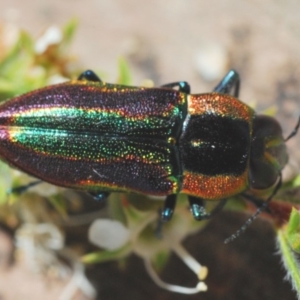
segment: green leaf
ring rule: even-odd
[[[130,244],[126,244],[125,246],[117,250],[113,251],[99,251],[85,255],[81,258],[82,262],[88,264],[101,263],[114,260],[118,260],[122,258],[123,258],[131,253],[131,246]]]
[[[72,42],[76,32],[78,25],[78,21],[75,17],[68,22],[62,30],[63,32],[63,37],[64,37],[62,42],[67,45],[68,45]]]
[[[49,201],[53,206],[56,210],[57,211],[63,216],[67,216],[67,208],[65,199],[59,194],[57,195],[55,195],[48,198]]]
[[[170,256],[170,251],[158,251],[157,254],[152,257],[152,262],[155,269],[156,270],[159,272],[161,272],[169,260]]]
[[[290,246],[294,252],[300,253],[300,215],[298,211],[294,208],[293,208],[290,216],[289,221],[287,225],[286,233],[286,237]]]
[[[120,84],[127,85],[131,85],[132,83],[132,78],[130,70],[127,62],[124,58],[120,57],[118,61],[118,68],[119,73],[117,82]]]
[[[297,293],[299,299],[300,293],[300,265],[298,259],[299,259],[299,255],[292,249],[289,241],[286,234],[285,234],[284,230],[279,230],[278,233],[278,243],[284,266],[287,272],[287,278],[291,283],[293,287],[293,288]],[[292,226],[296,225],[298,227],[297,223],[292,225]],[[295,222],[298,223],[298,221]]]
[[[0,162],[0,187],[1,185],[0,194],[0,205],[7,203],[9,201],[9,197],[7,194],[7,193],[10,188],[12,184],[12,181],[11,170],[9,167],[9,166],[2,162]]]
[[[300,186],[300,175],[298,175],[289,182],[289,187],[293,188],[298,187]]]

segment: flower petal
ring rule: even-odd
[[[88,236],[90,242],[102,248],[109,250],[115,250],[123,246],[128,242],[130,235],[129,231],[121,222],[115,221],[108,219],[96,219],[91,225],[89,229]]]

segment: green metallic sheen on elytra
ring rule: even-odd
[[[121,134],[136,135],[136,131],[147,130],[165,130],[166,137],[171,134],[171,127],[166,130],[164,120],[156,116],[146,116],[144,115],[130,116],[118,111],[112,111],[108,112],[104,110],[95,109],[91,110],[76,108],[53,107],[53,108],[32,109],[27,111],[22,112],[14,117],[11,124],[15,126],[25,127],[30,127],[52,129],[55,123],[55,129],[70,130],[83,130],[92,123],[94,130],[98,130],[103,132],[103,134],[108,135],[111,133],[113,135],[117,132]],[[165,112],[165,117],[169,118],[175,116],[180,112],[178,108],[174,108],[170,111]]]
[[[165,195],[179,192],[181,176],[180,164],[175,145],[181,131],[181,126],[186,114],[186,95],[175,90],[154,88],[150,89],[127,87],[115,85],[82,81],[74,81],[48,87],[20,96],[0,106],[0,139],[1,143],[0,156],[15,166],[33,175],[58,185],[96,191],[100,189],[108,191],[113,190],[135,191],[155,195]]]
[[[80,134],[66,131],[49,129],[35,129],[27,128],[18,130],[18,128],[15,128],[9,131],[11,142],[16,143],[23,147],[31,149],[37,153],[59,157],[73,159],[78,159],[88,161],[92,160],[101,163],[107,163],[113,161],[129,160],[139,161],[146,164],[159,164],[165,161],[165,156],[170,155],[170,149],[161,149],[161,152],[153,151],[149,151],[153,143],[147,140],[141,142],[137,141],[125,140],[121,138],[116,139],[109,136],[99,136],[96,134],[90,133]]]

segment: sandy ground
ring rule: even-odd
[[[0,0],[0,20],[12,22],[37,36],[50,25],[64,25],[72,16],[79,19],[79,27],[72,51],[77,55],[82,67],[104,72],[106,81],[114,82],[117,74],[117,57],[122,56],[128,59],[134,78],[134,83],[138,85],[145,78],[151,79],[158,85],[174,81],[185,80],[191,84],[193,93],[197,93],[211,91],[221,77],[231,68],[238,70],[242,78],[241,99],[248,103],[255,103],[258,110],[263,110],[275,104],[278,109],[277,115],[286,134],[291,131],[300,113],[299,105],[300,93],[299,85],[300,79],[300,2],[295,0],[282,1],[278,0],[250,1],[226,0],[222,1],[212,0],[156,0],[144,2],[136,0],[90,0],[84,1],[72,0],[36,0],[28,1],[14,0],[6,1]],[[58,290],[62,288],[63,283],[54,283],[50,285],[21,266],[12,268],[1,268],[0,273],[0,300],[21,299],[58,299]],[[248,288],[253,284],[253,293],[236,296],[232,294],[217,293],[198,296],[199,299],[295,299],[294,294],[289,291],[290,287],[281,280],[284,274],[280,273],[272,286],[270,278],[263,285],[264,276],[272,276],[258,268],[247,284]],[[300,153],[297,146],[300,138],[289,141],[292,169],[298,169]],[[219,229],[215,227],[214,232],[204,237],[208,239],[203,245],[215,249],[215,239],[208,240]],[[167,299],[186,299],[168,296],[157,288],[156,298]],[[270,239],[269,256],[274,256],[275,249],[270,230],[268,234]],[[102,291],[101,299],[117,299],[115,295]],[[147,300],[146,290],[136,293]],[[142,299],[127,295],[122,299]],[[254,244],[256,237],[254,233],[251,240]],[[260,284],[259,288],[254,284],[257,280]],[[258,227],[256,235],[262,234]],[[251,252],[257,253],[266,247]],[[262,235],[258,240],[264,243]],[[276,268],[280,269],[278,259]],[[233,289],[240,289],[236,284]],[[119,274],[116,279],[122,280]],[[222,220],[226,221],[226,213]],[[244,244],[244,251],[248,251]],[[111,281],[115,278],[114,272]],[[264,222],[262,227],[267,226]]]

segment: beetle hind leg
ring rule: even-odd
[[[78,80],[86,80],[94,82],[102,82],[102,80],[91,70],[87,70],[85,71],[79,75]]]
[[[203,200],[203,199],[191,196],[188,197],[188,198],[190,205],[190,209],[193,216],[195,220],[200,221],[206,219],[208,219],[221,210],[224,206],[226,202],[226,199],[222,199],[213,209],[212,211],[208,212],[206,211],[205,206],[205,200]]]
[[[218,93],[229,94],[233,88],[233,95],[234,97],[238,97],[239,96],[240,78],[238,73],[234,70],[230,70],[221,81],[215,88],[213,91]]]
[[[176,194],[171,194],[173,195],[168,195],[165,200],[164,206],[161,212],[161,220],[165,222],[170,221],[173,215],[176,204],[176,200],[177,196]]]

